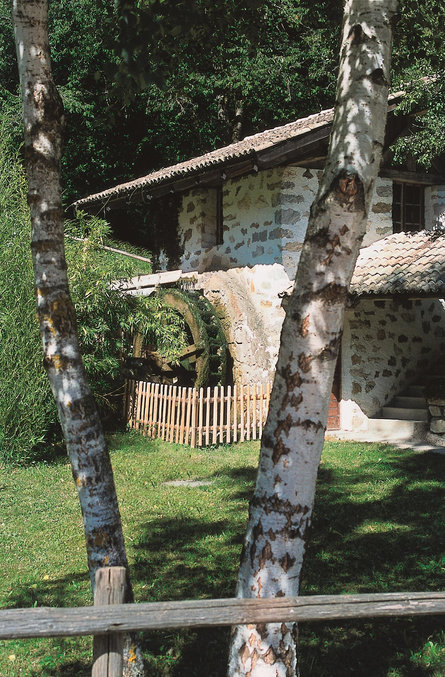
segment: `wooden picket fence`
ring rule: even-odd
[[[194,447],[207,446],[211,444],[235,442],[261,438],[269,406],[271,385],[249,385],[219,386],[197,389],[142,381],[128,380],[126,384],[124,403],[124,415],[130,427],[141,431],[147,436]]]

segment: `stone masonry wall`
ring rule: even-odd
[[[367,417],[373,416],[408,384],[418,378],[424,378],[428,369],[443,352],[445,347],[445,309],[439,300],[418,300],[405,302],[361,300],[354,309],[347,311],[342,346],[342,403],[341,407],[342,427],[346,429],[355,429],[366,426]]]
[[[216,237],[216,202],[214,189],[195,189],[184,195],[179,217],[179,237],[183,253],[181,261],[181,270],[201,272],[262,264],[281,264],[290,279],[294,279],[309,217],[310,208],[317,192],[320,172],[289,165],[226,181],[223,192],[224,243],[218,246],[212,242],[212,231]],[[392,181],[379,177],[370,210],[370,217],[363,246],[392,233]]]
[[[427,187],[425,191],[425,223],[427,229],[434,228],[445,228],[445,185],[435,186]]]
[[[226,181],[223,188],[223,244],[216,246],[216,190],[195,189],[184,195],[179,216],[179,239],[182,250],[181,267],[183,271],[200,273],[197,284],[214,305],[222,320],[234,362],[235,381],[244,383],[265,382],[273,377],[283,316],[280,293],[288,289],[295,275],[312,203],[316,195],[320,172],[289,165]],[[341,418],[343,429],[366,427],[367,417],[372,416],[407,384],[445,347],[445,313],[439,301],[415,301],[402,305],[392,302],[362,300],[354,309],[347,312],[343,342]],[[392,233],[392,181],[378,177],[363,247]],[[426,194],[426,204],[438,211],[442,193],[431,191],[431,198]]]
[[[366,233],[361,246],[367,246],[373,243],[373,242],[393,233],[392,212],[392,202],[393,196],[392,181],[389,179],[377,177],[375,185],[374,193],[370,208]]]
[[[272,381],[278,352],[281,328],[284,316],[280,295],[289,288],[289,280],[282,266],[277,264],[271,266],[259,265],[249,268],[236,268],[226,271],[208,272],[199,276],[197,287],[203,290],[204,294],[211,302],[221,320],[233,361],[233,375],[235,382],[248,384],[259,383],[265,384]]]
[[[179,234],[183,249],[181,266],[184,271],[199,271],[225,270],[242,266],[253,266],[259,264],[282,264],[290,279],[294,278],[307,225],[310,207],[315,197],[318,186],[317,172],[290,166],[263,171],[226,182],[223,192],[223,207],[224,241],[222,245],[209,246],[209,231],[212,218],[216,225],[215,205],[212,190],[195,189],[185,194],[179,216]]]

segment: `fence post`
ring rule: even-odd
[[[107,635],[95,635],[93,641],[93,660],[92,677],[122,677],[123,663],[123,635],[118,633]],[[124,603],[126,580],[126,569],[122,567],[108,567],[97,569],[95,577],[94,606],[102,606]]]
[[[129,427],[142,430],[144,434],[167,441],[190,445],[191,447],[227,442],[234,442],[261,438],[263,426],[267,418],[271,387],[269,382],[265,388],[261,385],[236,385],[225,388],[221,386],[207,387],[206,391],[202,388],[198,391],[191,388],[129,380],[126,384],[126,408]]]
[[[197,446],[196,443],[197,420],[197,416],[196,399],[197,393],[196,389],[192,389],[192,418],[191,437],[190,447],[194,448]]]

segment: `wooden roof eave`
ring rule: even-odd
[[[407,301],[426,300],[430,299],[432,300],[445,299],[445,289],[440,292],[420,292],[418,291],[382,294],[369,292],[361,293],[353,291],[349,291],[348,302],[348,307],[351,308],[356,306],[358,302],[363,300],[382,301],[395,301],[403,303]]]
[[[255,151],[251,153],[229,161],[225,161],[207,170],[199,168],[185,176],[167,178],[154,185],[143,185],[136,186],[119,194],[104,197],[79,206],[88,211],[97,207],[109,209],[117,208],[130,204],[140,204],[171,193],[182,193],[190,189],[215,187],[230,179],[236,178],[250,173],[273,168],[300,159],[302,155],[309,161],[311,157],[320,157],[320,148],[325,152],[331,129],[331,122],[321,127],[310,131],[305,134],[290,140],[286,140],[276,145]]]

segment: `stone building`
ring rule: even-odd
[[[132,292],[149,294],[157,285],[179,283],[201,290],[215,308],[221,320],[233,363],[233,381],[248,383],[270,381],[273,376],[285,303],[293,283],[308,220],[326,154],[334,110],[328,110],[244,139],[228,146],[79,200],[75,207],[103,215],[114,224],[148,222],[147,246],[153,250],[157,274],[134,279]],[[384,156],[371,207],[367,231],[353,279],[340,356],[336,370],[328,428],[349,431],[381,430],[382,438],[390,438],[391,420],[398,420],[397,435],[411,437],[425,424],[426,414],[422,388],[431,369],[437,369],[445,347],[445,240],[440,229],[445,223],[445,163],[439,158],[430,173],[418,172],[413,162],[394,170],[390,146],[411,124],[410,118],[393,114],[401,94],[390,96]]]

